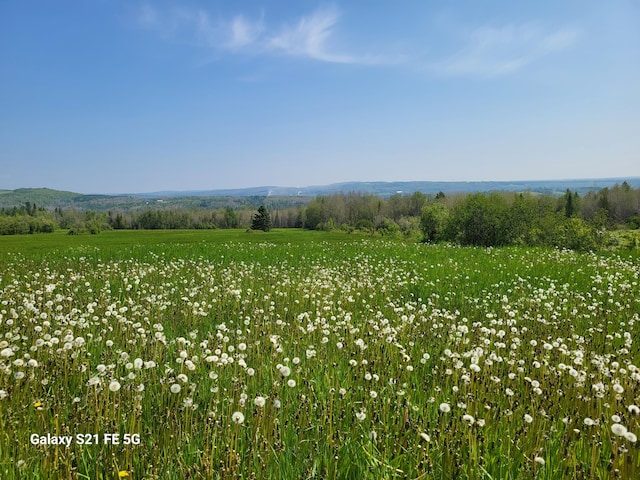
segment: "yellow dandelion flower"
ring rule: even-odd
[[[42,403],[39,401],[37,401],[33,403],[33,407],[35,408],[39,408],[42,407]]]
[[[121,478],[125,478],[129,477],[129,472],[127,471],[122,470],[118,472],[118,477]]]

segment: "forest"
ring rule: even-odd
[[[385,198],[367,193],[340,193],[315,197],[304,205],[271,208],[269,214],[272,228],[303,228],[313,230],[341,230],[383,236],[418,238],[427,242],[449,242],[462,245],[491,246],[521,245],[546,246],[584,250],[596,249],[607,241],[607,232],[620,229],[635,230],[640,229],[640,189],[623,182],[612,187],[588,192],[582,196],[569,190],[560,196],[528,192],[499,192],[456,194],[398,193]],[[57,229],[67,229],[69,234],[96,234],[107,229],[186,229],[251,228],[257,210],[249,206],[217,208],[165,208],[157,204],[143,210],[98,212],[91,210],[82,211],[72,208],[46,208],[27,201],[24,205],[0,209],[0,235],[50,233]]]

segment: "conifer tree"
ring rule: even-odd
[[[270,215],[267,209],[262,205],[258,208],[258,212],[253,219],[251,228],[254,230],[261,230],[267,232],[270,230],[272,225]]]

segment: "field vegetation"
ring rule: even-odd
[[[464,247],[353,233],[274,229],[268,233],[239,230],[203,231],[107,231],[95,236],[41,235],[0,237],[0,477],[4,479],[139,479],[232,478],[255,479],[312,478],[376,479],[481,478],[491,479],[640,478],[640,350],[638,346],[640,261],[635,257],[539,247]],[[69,445],[38,445],[45,435],[73,438]]]
[[[319,196],[313,199],[297,197],[292,205],[287,197],[243,198],[244,203],[237,204],[228,199],[225,207],[212,208],[207,198],[189,208],[178,208],[169,202],[159,200],[142,208],[128,209],[121,206],[105,212],[90,210],[79,211],[71,208],[37,206],[35,202],[27,201],[22,205],[0,209],[0,234],[50,233],[57,229],[64,229],[70,234],[96,234],[106,230],[154,230],[254,228],[266,230],[272,228],[304,228],[310,230],[339,230],[349,233],[356,231],[389,238],[421,239],[429,243],[444,242],[474,246],[543,246],[588,251],[607,247],[636,249],[640,222],[640,188],[635,189],[625,182],[597,191],[589,191],[582,196],[567,189],[563,195],[504,192],[461,194],[448,196],[441,192],[435,195],[397,193],[386,198],[371,194],[354,193]],[[629,235],[609,234],[621,230],[636,232]],[[260,217],[270,221],[256,223],[256,208]]]

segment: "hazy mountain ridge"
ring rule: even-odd
[[[601,179],[579,179],[527,181],[473,181],[465,182],[461,181],[451,182],[430,181],[362,182],[345,182],[326,185],[317,185],[301,187],[266,186],[232,189],[225,189],[190,191],[169,191],[153,192],[131,195],[146,198],[154,198],[186,196],[311,196],[353,192],[366,193],[384,196],[388,196],[398,193],[405,193],[409,194],[418,191],[427,194],[434,194],[441,191],[445,193],[461,193],[489,191],[528,191],[552,194],[563,194],[567,188],[580,194],[619,184],[625,181],[635,188],[640,186],[640,177],[620,177]]]
[[[42,188],[22,188],[14,190],[0,190],[0,208],[9,208],[30,202],[49,209],[59,207],[86,210],[134,210],[153,206],[165,208],[177,207],[188,208],[223,208],[228,205],[236,208],[257,206],[264,203],[270,208],[295,206],[306,203],[315,196],[351,192],[377,195],[387,197],[397,193],[410,194],[419,191],[426,194],[435,194],[441,191],[447,194],[497,191],[532,192],[548,194],[563,194],[568,188],[582,196],[589,191],[597,190],[626,182],[634,188],[640,188],[640,177],[617,177],[619,178],[522,181],[435,182],[431,181],[380,182],[349,182],[301,187],[264,186],[244,188],[185,191],[167,191],[125,194],[85,194]]]

